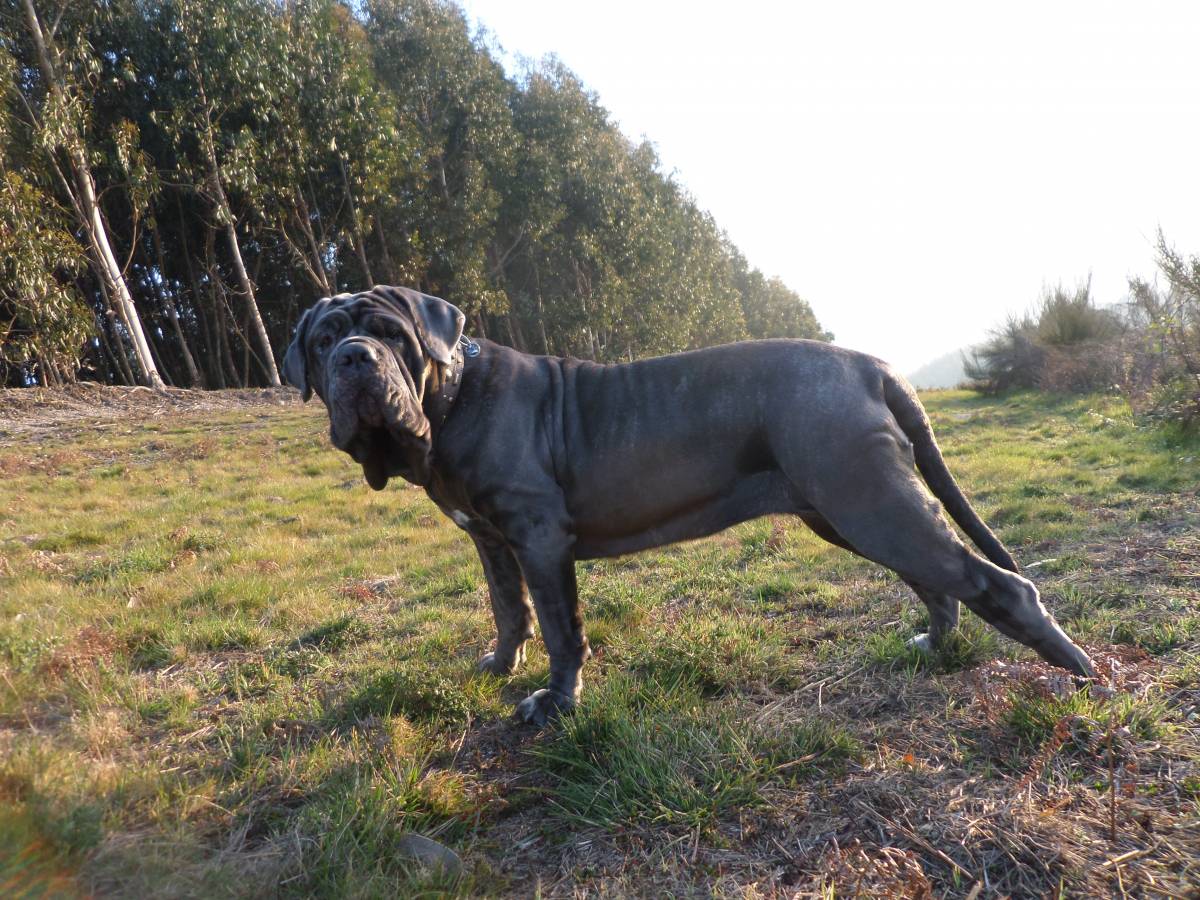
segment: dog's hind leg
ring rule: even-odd
[[[1042,603],[1036,587],[1024,577],[1007,571],[979,558],[973,558],[976,578],[985,584],[977,594],[960,598],[971,610],[1008,636],[1032,648],[1047,661],[1081,676],[1094,677],[1095,671],[1087,654],[1068,637]]]
[[[929,590],[914,582],[906,581],[908,585],[926,606],[929,616],[929,631],[912,638],[909,643],[923,652],[931,653],[943,639],[958,627],[961,602],[948,595]],[[826,519],[815,513],[807,511],[799,515],[812,531],[827,542],[860,556],[863,555],[841,536]]]
[[[811,481],[810,503],[833,530],[860,554],[894,571],[908,583],[920,585],[928,594],[958,599],[1004,634],[1034,649],[1047,661],[1085,677],[1094,673],[1088,656],[1068,638],[1042,604],[1033,583],[974,554],[960,540],[942,515],[940,505],[931,497],[894,444],[878,440],[863,449],[853,468],[832,464]],[[950,620],[949,604],[936,601],[942,625]]]
[[[912,589],[926,606],[929,616],[929,628],[927,632],[918,635],[909,640],[910,645],[926,653],[933,652],[943,640],[958,627],[960,611],[960,601],[948,595],[930,590],[913,582],[907,582]]]

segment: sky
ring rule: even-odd
[[[1154,240],[1159,227],[1179,250],[1200,255],[1200,2],[906,2],[790,2],[684,3],[655,0],[463,0],[467,16],[487,29],[513,73],[527,60],[555,54],[580,77],[629,137],[653,141],[664,164],[764,274],[778,276],[809,302],[837,343],[889,359],[904,371],[984,337],[989,328],[1035,304],[1044,287],[1091,278],[1094,297],[1103,304],[1123,299],[1129,275],[1154,276]]]

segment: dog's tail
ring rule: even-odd
[[[980,549],[988,559],[1001,568],[1017,573],[1020,569],[1013,557],[973,508],[948,469],[934,436],[927,414],[911,386],[903,379],[889,372],[884,375],[884,393],[886,403],[904,433],[912,443],[916,465],[931,491],[954,520]]]

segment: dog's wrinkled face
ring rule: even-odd
[[[418,485],[427,485],[430,475],[431,440],[430,425],[421,406],[433,365],[449,363],[465,322],[462,312],[444,300],[404,288],[378,286],[369,291],[320,299],[301,319],[284,361],[283,374],[287,381],[301,390],[306,401],[314,390],[325,403],[330,417],[332,443],[361,464],[369,486],[382,491],[390,477],[399,476]]]

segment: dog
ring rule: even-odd
[[[322,298],[302,316],[283,362],[284,377],[308,400],[315,390],[329,411],[331,443],[361,464],[368,485],[381,491],[394,476],[423,487],[432,501],[473,539],[483,565],[497,631],[496,648],[479,660],[480,669],[504,676],[521,665],[536,615],[550,661],[549,684],[518,703],[518,716],[538,726],[575,707],[581,692],[581,668],[590,653],[579,610],[575,560],[614,556],[713,534],[739,522],[769,514],[795,514],[823,539],[893,570],[928,607],[930,628],[912,642],[927,652],[958,626],[960,601],[1000,631],[1081,678],[1095,675],[1090,658],[1059,627],[1009,553],[967,501],[943,460],[925,411],[909,384],[880,359],[820,342],[790,339],[749,341],[614,365],[523,353],[492,342],[465,338],[463,313],[445,300],[405,288],[380,286],[364,292]],[[946,521],[944,509],[983,554],[968,548]]]

